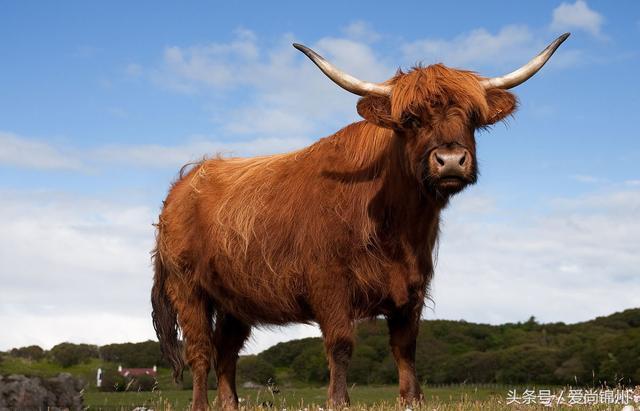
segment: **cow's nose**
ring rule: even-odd
[[[470,164],[470,154],[466,149],[459,147],[453,148],[440,148],[433,150],[430,157],[430,161],[434,171],[442,177],[453,176],[463,176],[467,171]]]

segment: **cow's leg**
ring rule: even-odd
[[[217,393],[218,401],[222,410],[234,410],[238,408],[238,399],[236,389],[236,367],[238,355],[250,333],[250,326],[240,321],[231,315],[227,314],[219,314],[216,321],[216,326],[214,334],[215,354],[214,361],[218,383]]]
[[[317,318],[323,334],[325,348],[329,366],[330,376],[328,391],[328,406],[339,408],[349,405],[349,398],[347,390],[347,371],[353,350],[354,344],[354,339],[353,335],[354,327],[353,323],[350,319],[346,310],[344,312],[333,309],[326,318]]]
[[[399,390],[402,401],[408,404],[417,401],[421,401],[423,398],[420,386],[416,374],[415,363],[416,343],[419,327],[420,314],[422,305],[418,308],[394,313],[387,318],[388,325],[390,336],[390,346],[397,366],[399,378]]]
[[[324,339],[324,345],[329,365],[329,385],[327,402],[329,406],[338,408],[349,404],[349,396],[347,392],[347,371],[353,350],[354,340],[353,335],[354,325],[350,315],[349,303],[348,284],[340,284],[341,276],[335,275],[333,281],[325,287],[318,286],[311,291],[310,300],[312,308]]]
[[[192,410],[202,411],[208,409],[207,386],[207,379],[213,356],[213,333],[212,320],[213,310],[211,301],[203,291],[198,288],[185,292],[183,287],[175,305],[178,313],[178,321],[183,333],[185,344],[185,356],[193,377]]]

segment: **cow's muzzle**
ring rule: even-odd
[[[428,158],[429,177],[431,181],[431,185],[439,190],[450,194],[462,190],[466,185],[474,183],[476,179],[474,161],[471,154],[466,148],[456,145],[452,147],[447,146],[439,147],[431,151]]]

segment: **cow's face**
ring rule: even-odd
[[[439,64],[426,67],[417,67],[406,73],[399,72],[396,76],[384,83],[374,83],[360,80],[340,70],[309,48],[299,44],[293,44],[314,62],[324,74],[345,90],[364,97],[358,101],[358,112],[367,120],[381,127],[392,129],[397,137],[402,140],[409,171],[425,191],[445,199],[476,180],[477,172],[474,133],[476,129],[489,126],[503,119],[516,109],[516,98],[507,90],[525,82],[541,69],[561,44],[569,37],[569,32],[560,36],[529,62],[515,71],[499,77],[483,78],[471,72],[451,69]]]
[[[457,193],[468,185],[477,182],[477,170],[474,116],[466,113],[457,106],[427,105],[411,113],[405,115],[397,132],[404,141],[405,155],[410,165],[410,170],[424,190],[438,196],[446,196]]]
[[[477,169],[475,131],[503,119],[516,109],[516,98],[506,90],[485,90],[480,83],[481,79],[471,72],[450,69],[440,64],[423,68],[417,68],[407,73],[400,73],[390,81],[394,90],[391,96],[366,96],[358,102],[358,112],[367,120],[379,126],[392,129],[403,142],[404,154],[410,172],[424,191],[440,198],[445,198],[460,191],[477,180]]]

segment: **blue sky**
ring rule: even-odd
[[[34,342],[47,346],[66,340],[101,343],[152,338],[148,298],[151,279],[148,254],[153,242],[152,225],[169,184],[183,163],[219,152],[241,156],[280,152],[302,147],[358,119],[354,97],[332,84],[290,44],[295,41],[312,47],[346,70],[369,81],[384,81],[400,67],[439,62],[489,75],[500,75],[524,63],[558,35],[569,30],[573,34],[536,77],[514,90],[520,99],[520,111],[511,119],[477,135],[481,175],[478,185],[456,198],[446,213],[433,293],[435,301],[425,312],[425,318],[447,318],[496,323],[523,320],[534,314],[543,321],[577,321],[640,305],[640,223],[640,145],[636,117],[640,109],[640,4],[635,2],[573,1],[521,2],[404,2],[402,7],[370,2],[278,2],[255,2],[238,6],[208,2],[2,2],[0,15],[0,217],[4,229],[0,236],[0,320],[13,331],[0,337],[0,349]],[[281,339],[318,334],[312,326],[257,332],[248,352],[257,351]]]

